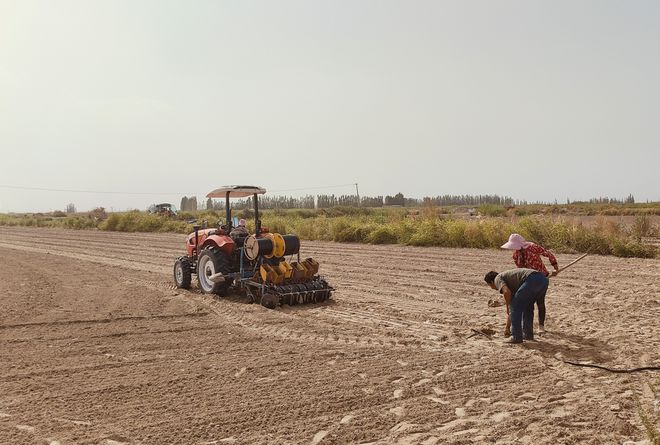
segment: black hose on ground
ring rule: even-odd
[[[644,371],[660,371],[660,367],[654,366],[633,368],[629,369],[616,369],[594,364],[587,364],[563,360],[563,362],[574,366],[585,367],[590,367],[604,370],[615,373],[628,373]]]

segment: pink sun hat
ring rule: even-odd
[[[509,236],[508,242],[500,247],[504,249],[517,250],[526,247],[532,243],[526,241],[521,235],[514,233]]]

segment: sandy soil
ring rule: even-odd
[[[658,410],[659,402],[651,387],[660,387],[659,373],[616,374],[565,364],[563,358],[619,367],[660,366],[660,261],[591,256],[552,281],[548,297],[548,333],[522,347],[502,344],[504,309],[487,307],[487,300],[497,295],[482,282],[483,273],[512,266],[507,252],[304,242],[303,253],[319,260],[324,274],[338,290],[331,302],[271,310],[248,304],[240,294],[223,299],[172,288],[171,265],[183,249],[184,236],[171,234],[135,234],[0,227],[0,364],[0,443],[51,444],[314,444],[373,443],[429,444],[522,443],[537,444],[611,444],[645,439],[639,412]],[[496,338],[469,337],[472,328],[497,330]],[[559,255],[560,265],[573,256]]]

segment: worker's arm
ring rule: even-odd
[[[556,272],[560,271],[559,270],[558,263],[556,258],[552,253],[541,246],[537,245],[532,245],[534,246],[530,246],[530,248],[533,252],[543,256],[547,257],[551,264],[555,270],[555,273],[551,274],[552,275],[556,275]]]
[[[500,292],[503,296],[507,305],[507,314],[509,311],[509,306],[511,303],[512,298],[512,294],[510,290],[506,284],[504,284],[502,288],[501,287]]]
[[[504,336],[508,338],[511,334],[511,330],[510,332],[511,327],[510,306],[512,295],[511,297],[511,292],[508,286],[504,285],[500,291],[504,297],[506,302],[507,319],[505,329]]]

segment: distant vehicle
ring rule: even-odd
[[[149,207],[148,212],[150,213],[157,214],[161,216],[171,217],[176,215],[176,211],[175,207],[171,204],[167,203],[161,203],[159,204],[154,204]]]

